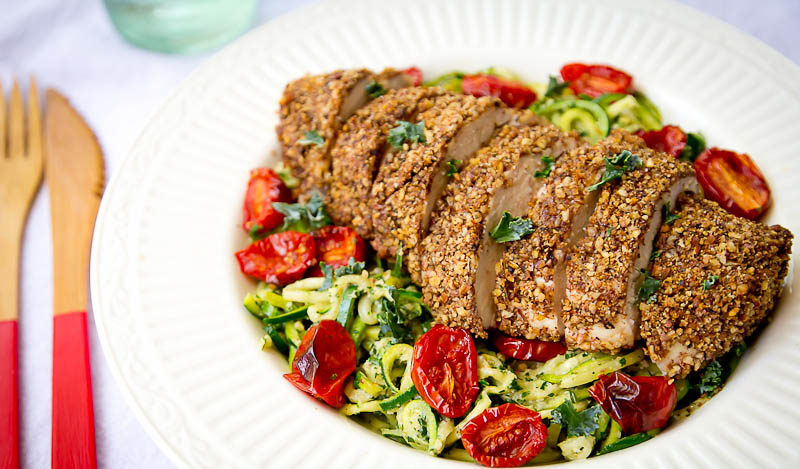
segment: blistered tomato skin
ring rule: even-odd
[[[522,465],[539,454],[545,448],[547,436],[547,429],[538,413],[525,407],[515,404],[504,404],[497,407],[489,408],[468,422],[462,430],[461,439],[464,447],[471,457],[481,464],[490,467],[517,467]]]
[[[656,131],[646,131],[640,130],[634,133],[643,139],[648,147],[658,151],[667,153],[676,158],[680,158],[687,141],[688,136],[679,126],[667,125]]]
[[[632,77],[626,73],[622,71],[606,65],[592,65],[580,63],[571,63],[563,66],[560,71],[563,80],[570,83],[570,87],[576,95],[586,94],[594,98],[607,93],[629,93],[632,85]]]
[[[323,320],[316,325],[310,327],[304,336],[296,352],[292,365],[292,372],[283,376],[299,389],[325,402],[332,407],[341,408],[346,402],[343,389],[346,379],[355,371],[356,361],[356,354],[355,345],[347,330],[334,320]]]
[[[518,108],[526,108],[532,104],[537,98],[536,93],[528,87],[518,82],[502,79],[491,75],[477,74],[473,75],[465,76],[462,81],[462,89],[465,94],[469,94],[477,97],[486,96],[490,96],[498,98],[504,102],[507,106]]]
[[[512,337],[499,332],[493,332],[491,341],[503,355],[520,360],[544,362],[554,357],[565,353],[567,349],[563,343],[559,342],[550,342],[534,339],[529,339]]]
[[[315,243],[313,237],[309,234],[291,231],[286,231],[273,234],[253,243],[249,246],[235,254],[242,272],[247,275],[266,282],[279,285],[285,285],[302,278],[308,268],[316,263],[315,253]]]
[[[589,391],[594,400],[598,402],[606,413],[619,423],[623,431],[628,434],[639,433],[662,427],[666,424],[677,402],[677,393],[674,384],[670,383],[669,378],[661,376],[632,376],[619,372],[615,372],[608,375],[602,375]]]
[[[363,262],[366,258],[366,246],[363,240],[352,228],[341,226],[327,226],[311,233],[315,241],[317,260],[335,268],[347,265],[351,258],[356,262]],[[311,269],[310,275],[315,276],[323,275],[318,265]]]
[[[255,234],[265,233],[279,226],[283,221],[284,216],[272,207],[272,202],[291,202],[292,198],[290,191],[276,172],[268,168],[256,168],[251,171],[243,207],[243,227],[245,231]]]
[[[413,81],[412,86],[421,86],[423,79],[423,75],[420,69],[415,66],[413,66],[401,71],[403,73],[411,77]]]
[[[706,150],[698,156],[694,164],[698,180],[704,191],[706,198],[716,201],[719,205],[731,213],[752,220],[756,220],[762,216],[771,203],[771,192],[765,178],[759,169],[748,155],[720,149],[715,147]]]
[[[443,416],[454,418],[461,417],[468,411],[479,392],[476,349],[472,337],[466,330],[437,324],[419,338],[414,347],[411,366],[411,376],[417,390],[423,399]]]

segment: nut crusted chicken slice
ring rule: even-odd
[[[445,92],[440,88],[411,87],[392,91],[374,100],[354,114],[343,126],[336,143],[331,151],[332,175],[328,201],[328,212],[335,224],[352,226],[362,237],[369,238],[371,234],[371,219],[367,202],[377,171],[389,146],[387,140],[390,130],[395,127],[400,120],[415,122],[416,115],[432,107],[436,97],[440,96]]]
[[[692,166],[669,155],[645,148],[632,148],[632,152],[641,159],[641,166],[623,174],[619,182],[607,183],[601,187],[596,207],[586,226],[584,235],[571,250],[567,263],[567,279],[565,296],[562,306],[567,346],[588,350],[614,353],[633,346],[639,335],[639,314],[637,295],[644,278],[640,271],[647,267],[654,239],[662,222],[664,205],[669,202],[673,208],[677,197],[685,191],[699,191]]]
[[[300,185],[293,190],[294,196],[307,197],[311,190],[326,191],[329,177],[330,165],[329,151],[335,141],[340,126],[358,109],[369,101],[368,85],[375,80],[386,88],[408,86],[412,83],[410,79],[400,72],[388,69],[377,76],[367,69],[339,70],[328,74],[303,77],[288,84],[281,97],[279,114],[280,120],[276,130],[281,147],[284,161],[294,177],[300,179]],[[314,132],[319,141],[305,138],[308,132]]]
[[[529,237],[509,244],[497,266],[497,285],[493,293],[497,309],[497,328],[511,335],[553,341],[562,340],[564,335],[561,307],[566,281],[565,265],[567,252],[583,234],[584,226],[593,212],[599,192],[586,190],[598,179],[604,167],[604,158],[628,148],[644,146],[640,139],[627,133],[616,131],[595,146],[580,146],[558,159],[540,190],[534,195],[527,214],[536,229]],[[563,143],[552,152],[568,146]]]
[[[536,172],[544,168],[542,156],[558,157],[562,153],[580,144],[580,138],[575,135],[567,135],[548,123],[537,124],[539,119],[529,111],[515,114],[513,121],[499,129],[488,143],[451,178],[434,211],[429,235],[423,240],[421,261],[423,293],[426,302],[432,309],[437,320],[449,326],[466,328],[479,337],[487,337],[486,330],[495,324],[495,308],[492,293],[495,287],[495,266],[503,252],[503,245],[497,243],[488,235],[506,210],[516,217],[526,214],[529,202],[544,179],[535,177]]]
[[[371,192],[370,204],[373,233],[372,245],[381,257],[394,256],[398,249],[402,249],[412,278],[417,283],[421,282],[419,257],[421,241],[427,231],[431,213],[447,182],[448,162],[453,160],[466,161],[490,138],[497,127],[507,121],[511,111],[503,107],[499,100],[487,97],[479,98],[463,95],[445,96],[440,97],[433,107],[417,118],[425,124],[425,142],[419,142],[387,155],[382,164]]]
[[[660,254],[653,262],[652,275],[661,282],[653,302],[641,304],[641,334],[647,345],[647,353],[665,375],[683,377],[693,370],[699,370],[712,360],[724,354],[751,334],[766,317],[775,304],[787,272],[793,234],[781,226],[768,226],[732,215],[713,202],[696,197],[681,196],[679,217],[671,224],[662,226],[655,246]]]

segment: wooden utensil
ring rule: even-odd
[[[51,216],[53,236],[54,312],[53,347],[52,444],[52,469],[96,468],[95,441],[86,311],[88,300],[88,266],[92,232],[104,185],[103,155],[96,138],[88,126],[62,95],[53,90],[47,90],[45,119],[45,174],[50,193]]]
[[[14,82],[7,114],[4,93],[0,85],[0,378],[0,435],[0,468],[19,468],[18,397],[17,346],[18,301],[20,245],[29,208],[41,182],[42,176],[42,145],[40,108],[35,81],[31,79],[28,97],[27,124],[27,139],[23,102],[18,83]]]

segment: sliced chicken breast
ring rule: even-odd
[[[535,115],[527,111],[516,114],[510,123],[500,127],[490,141],[450,179],[433,213],[430,232],[422,242],[421,271],[424,300],[431,308],[437,321],[450,326],[466,328],[479,337],[487,337],[486,330],[495,325],[495,310],[492,292],[495,288],[495,267],[503,251],[503,245],[496,243],[489,234],[507,210],[514,217],[526,215],[529,202],[544,179],[535,177],[536,172],[544,169],[543,156],[558,157],[561,153],[581,143],[578,136],[565,134],[552,125],[539,121]]]
[[[374,179],[386,151],[390,150],[390,146],[387,142],[389,131],[398,125],[398,121],[418,122],[415,117],[433,106],[436,97],[446,92],[440,88],[411,87],[392,91],[374,100],[358,111],[345,123],[331,152],[332,175],[327,207],[334,224],[351,226],[363,237],[369,239],[371,235],[371,219],[367,202]]]
[[[420,283],[420,253],[421,241],[427,232],[431,214],[436,202],[444,191],[450,161],[466,162],[492,135],[496,128],[508,120],[510,111],[494,98],[478,98],[462,95],[446,96],[438,98],[434,107],[418,116],[425,126],[425,142],[403,147],[402,151],[392,152],[383,161],[369,201],[373,219],[373,234],[372,245],[381,257],[392,257],[400,248],[404,254],[407,268],[415,282]]]
[[[603,170],[605,157],[631,147],[643,145],[642,141],[626,132],[616,132],[593,147],[579,146],[557,160],[541,188],[532,198],[528,214],[535,228],[530,237],[508,244],[497,267],[497,285],[493,293],[497,311],[497,328],[511,335],[550,341],[561,341],[564,335],[561,307],[566,281],[565,265],[567,252],[583,234],[584,227],[594,210],[599,193],[586,190],[596,181]],[[571,146],[563,144],[551,151],[556,154]],[[573,140],[572,146],[578,146]]]
[[[641,334],[647,345],[646,352],[666,376],[683,377],[692,371],[702,369],[710,361],[726,353],[752,333],[773,308],[781,292],[791,252],[792,234],[780,226],[768,226],[732,215],[713,202],[684,194],[679,201],[679,218],[670,224],[662,226],[655,244],[658,254],[652,264],[652,276],[660,282],[653,302],[641,304]]]
[[[326,192],[330,170],[329,152],[335,141],[339,128],[349,117],[371,99],[367,87],[374,81],[384,87],[409,86],[411,81],[401,73],[393,70],[387,70],[377,75],[366,69],[340,70],[324,75],[309,76],[293,81],[286,86],[280,101],[280,121],[276,129],[282,151],[284,162],[294,176],[300,180],[299,186],[293,190],[294,195],[302,199],[309,197],[312,191]]]
[[[663,209],[668,202],[673,208],[678,195],[686,191],[697,192],[698,186],[692,166],[667,154],[641,147],[629,149],[643,162],[640,167],[624,173],[619,181],[607,183],[598,189],[599,195],[595,209],[586,226],[584,235],[570,251],[566,269],[567,281],[562,309],[566,330],[565,337],[568,346],[587,350],[614,353],[633,346],[639,335],[639,314],[637,295],[645,276],[639,271],[647,267],[655,236],[663,220]]]

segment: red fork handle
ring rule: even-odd
[[[19,468],[18,391],[17,319],[0,321],[0,375],[3,379],[0,379],[0,434],[4,435],[0,440],[0,467],[14,469]]]
[[[96,459],[95,436],[86,311],[54,315],[52,415],[52,469],[93,469],[97,468]]]

